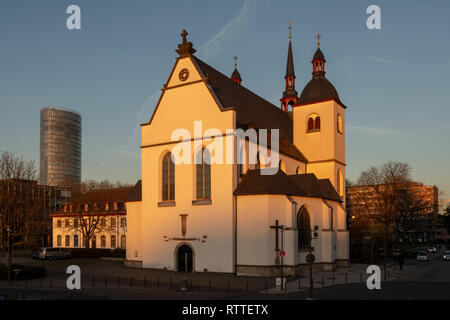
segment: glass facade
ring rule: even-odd
[[[66,186],[74,183],[77,184],[81,183],[81,117],[77,112],[69,110],[59,109],[49,107],[41,109],[40,128],[40,183],[44,185],[55,186]]]

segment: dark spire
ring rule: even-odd
[[[295,88],[295,78],[293,58],[292,43],[291,39],[292,39],[291,29],[293,24],[289,23],[289,43],[287,61],[286,72],[285,77],[285,89],[282,99],[280,99],[281,103],[281,107],[284,111],[288,111],[288,106],[296,103],[298,99],[298,94]]]
[[[294,68],[293,57],[291,39],[291,33],[289,36],[289,44],[288,51],[287,62],[286,73],[285,78],[289,76],[295,77]]]
[[[238,84],[241,84],[242,80],[239,71],[237,69],[237,63],[238,57],[235,55],[233,58],[235,62],[235,68],[231,76],[231,80],[232,80]]]
[[[185,30],[183,30],[181,34],[182,38],[182,43],[178,45],[178,49],[175,51],[178,53],[180,58],[189,56],[196,52],[197,51],[193,48],[193,44],[191,42],[187,42],[186,38],[188,34],[189,33]]]

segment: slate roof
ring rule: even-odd
[[[291,118],[287,113],[243,86],[236,83],[226,76],[193,55],[193,59],[207,78],[209,84],[222,105],[226,108],[233,108],[236,112],[237,127],[242,128],[250,125],[257,129],[279,129],[280,136],[280,140],[286,140],[288,144],[284,145],[280,142],[280,152],[292,157],[303,162],[308,162],[305,157],[293,144],[293,123]]]
[[[134,187],[122,187],[120,188],[116,188],[100,190],[89,191],[84,194],[78,199],[74,202],[79,203],[85,203],[108,202],[124,202],[133,188]]]
[[[242,178],[234,193],[236,195],[249,195],[274,194],[292,196],[296,196],[320,198],[339,202],[343,202],[337,193],[331,183],[328,179],[323,179],[319,180],[314,174],[287,175],[280,169],[275,175],[261,175],[259,170],[249,170]]]
[[[142,182],[140,179],[132,189],[125,201],[128,202],[142,201]]]

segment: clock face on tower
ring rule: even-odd
[[[179,74],[179,79],[182,81],[186,81],[188,79],[189,75],[189,70],[185,68],[181,70]]]

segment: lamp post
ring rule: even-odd
[[[8,259],[7,266],[7,276],[8,284],[11,280],[11,265],[12,267],[11,260],[12,256],[11,251],[11,247],[10,234],[11,230],[9,225],[6,226],[7,236]]]
[[[309,296],[311,298],[313,298],[313,285],[312,266],[314,261],[312,254],[312,244],[310,240],[309,249],[309,254],[308,258],[309,268],[310,281]],[[311,240],[313,239],[317,239],[318,237],[318,229],[320,228],[316,225],[312,231],[311,229]]]

